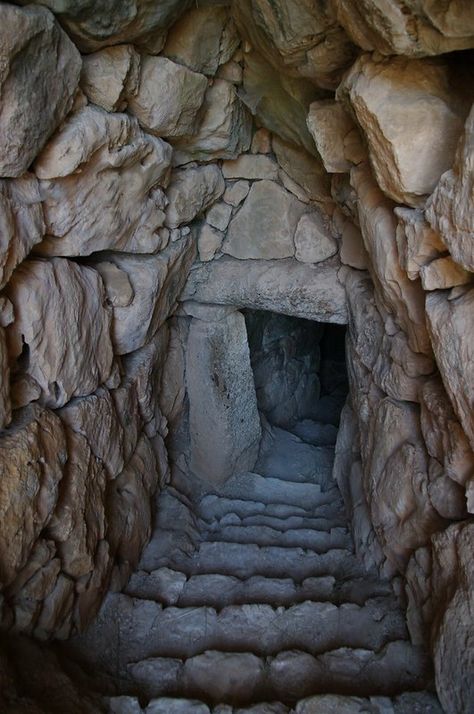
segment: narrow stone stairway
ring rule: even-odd
[[[399,704],[387,698],[426,688],[430,679],[429,661],[424,652],[409,642],[404,616],[390,582],[365,569],[355,557],[340,493],[331,478],[334,445],[307,443],[292,433],[266,425],[260,456],[254,472],[239,474],[218,488],[189,480],[171,485],[158,497],[155,533],[124,593],[110,594],[93,627],[69,644],[70,652],[93,668],[109,691],[120,696],[110,698],[110,712],[142,712],[136,696],[148,712],[233,712],[232,706],[251,707],[234,711],[267,712],[317,712],[346,711],[329,707],[330,700],[314,699],[311,710],[301,699],[329,693],[351,696],[347,711],[393,712],[439,712],[436,700],[426,693],[404,695]],[[373,697],[369,710],[359,697]],[[379,698],[385,708],[375,708]],[[326,707],[318,710],[320,700]]]

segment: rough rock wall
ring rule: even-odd
[[[440,698],[447,712],[468,711],[472,698],[474,588],[472,566],[474,490],[473,353],[473,170],[472,55],[462,51],[474,45],[474,20],[470,2],[425,0],[320,0],[236,0],[232,2],[99,2],[46,0],[42,5],[0,4],[0,304],[1,423],[0,570],[3,627],[44,637],[64,637],[88,624],[108,589],[124,584],[150,532],[153,495],[169,476],[164,438],[185,400],[183,342],[167,322],[187,281],[179,321],[187,321],[196,302],[274,311],[315,320],[349,324],[347,347],[351,394],[342,419],[335,473],[351,515],[360,556],[388,572],[405,575],[412,636],[432,642]]]

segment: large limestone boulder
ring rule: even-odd
[[[187,278],[192,263],[196,255],[196,248],[193,237],[189,235],[172,244],[158,255],[142,256],[122,255],[114,253],[106,254],[107,261],[112,263],[127,276],[133,291],[133,297],[129,304],[117,304],[112,307],[113,312],[112,335],[114,349],[117,354],[127,354],[142,347],[156,332],[173,311]],[[109,283],[109,273],[104,263],[99,261],[93,264],[102,276],[107,290]]]
[[[105,48],[96,52],[84,56],[80,85],[90,102],[99,106],[110,112],[117,111],[125,111],[129,98],[137,93],[140,76],[140,56],[132,45],[125,44]]]
[[[3,2],[0,9],[2,32],[0,44],[0,92],[2,99],[0,109],[0,133],[2,137],[0,159],[0,176],[11,177],[21,176],[28,168],[58,125],[64,118],[72,105],[79,79],[81,64],[81,58],[73,43],[55,21],[53,15],[43,7],[30,5],[24,9]]]
[[[356,190],[359,221],[365,246],[370,256],[370,269],[378,294],[395,320],[408,336],[409,345],[413,351],[431,354],[431,348],[426,326],[423,291],[418,283],[410,281],[405,271],[401,268],[397,250],[396,235],[397,222],[390,202],[385,197],[374,180],[367,166],[361,166],[351,170],[351,184]]]
[[[172,141],[175,151],[173,161],[176,166],[193,161],[209,161],[219,159],[233,159],[250,148],[251,140],[251,118],[244,105],[240,99],[233,84],[222,79],[216,79],[207,90],[204,100],[200,124],[195,134],[189,137]]]
[[[10,352],[15,373],[16,387],[15,399],[20,406],[34,399],[47,406],[60,407],[73,397],[89,394],[111,377],[115,367],[111,336],[112,313],[106,302],[106,295],[100,275],[92,269],[64,259],[57,258],[50,260],[26,260],[16,271],[8,286],[8,295],[14,307],[15,320],[7,329]]]
[[[347,321],[346,297],[344,287],[338,280],[339,263],[328,261],[323,264],[308,265],[293,259],[243,261],[229,256],[224,256],[218,260],[200,264],[192,270],[182,296],[182,300],[195,300],[199,302],[265,310],[322,322],[332,322],[344,325]]]
[[[306,205],[301,202],[275,182],[266,180],[254,182],[242,207],[230,224],[227,235],[222,247],[223,252],[237,258],[244,259],[273,259],[291,257],[295,254],[294,235],[300,218],[307,209]],[[279,210],[274,210],[277,205]]]
[[[79,256],[106,249],[124,250],[130,252],[153,253],[160,247],[161,239],[157,231],[164,224],[166,199],[162,187],[167,185],[172,151],[170,146],[162,140],[143,133],[136,120],[125,114],[110,114],[95,106],[87,106],[72,115],[46,147],[36,163],[35,170],[40,182],[40,194],[43,201],[47,238],[37,250],[43,255]]]
[[[16,267],[28,254],[34,245],[38,243],[43,239],[45,228],[37,178],[32,174],[26,173],[20,179],[0,180],[0,288],[4,287]]]
[[[153,0],[131,0],[124,4],[122,0],[49,0],[45,0],[43,4],[56,14],[67,31],[81,51],[87,53],[112,45],[130,42],[147,52],[157,54],[163,47],[168,29],[191,4],[191,0],[167,0],[160,2]],[[27,4],[30,0],[21,0],[21,4]]]
[[[214,76],[219,66],[229,61],[240,43],[240,39],[226,7],[202,6],[196,4],[175,23],[168,34],[162,54],[167,57],[195,71],[210,76]]]
[[[474,232],[474,107],[466,122],[464,134],[459,143],[453,168],[443,174],[433,194],[429,199],[426,214],[429,221],[434,230],[439,232],[441,239],[449,249],[454,259],[469,271],[474,272],[474,242],[472,237]]]
[[[451,292],[436,291],[428,295],[426,301],[426,311],[429,330],[437,363],[446,389],[465,432],[469,438],[472,448],[474,448],[474,421],[473,417],[474,397],[474,347],[472,338],[474,327],[474,288],[454,288]]]
[[[164,57],[143,56],[141,62],[140,80],[136,94],[131,96],[128,103],[129,111],[137,117],[142,127],[147,131],[158,136],[169,137],[179,137],[194,133],[198,122],[198,112],[203,102],[208,83],[204,75],[193,71]]]
[[[376,50],[386,55],[400,55],[417,56],[434,55],[471,47],[474,43],[474,10],[471,4],[460,0],[453,0],[447,5],[436,0],[365,0],[361,3],[355,3],[351,0],[335,0],[333,4],[337,13],[337,18],[353,41],[365,50]]]
[[[395,566],[403,570],[412,551],[428,542],[432,533],[440,529],[443,521],[432,505],[429,490],[428,457],[421,434],[418,408],[414,404],[386,398],[380,401],[375,413],[369,437],[368,452],[368,462],[364,464],[365,486],[373,525],[386,554]]]
[[[170,228],[176,228],[183,224],[189,223],[214,203],[224,193],[225,183],[220,168],[214,164],[206,166],[178,169],[172,173],[170,185],[167,190],[167,195],[169,204],[166,213],[166,225]]]
[[[368,142],[370,160],[378,182],[383,191],[395,201],[413,206],[421,206],[432,192],[443,172],[451,167],[459,137],[470,106],[470,95],[462,81],[452,83],[451,78],[451,69],[446,60],[430,59],[410,60],[402,57],[382,58],[365,54],[358,59],[346,76],[339,91],[341,95],[346,95]]]
[[[436,605],[439,614],[434,624],[432,636],[437,693],[444,710],[447,714],[456,714],[460,712],[468,712],[474,697],[472,674],[474,667],[474,575],[472,553],[474,545],[474,528],[471,521],[452,525],[447,529],[433,538],[433,572],[431,580],[433,601]]]
[[[344,71],[350,63],[355,53],[355,49],[344,31],[337,22],[329,2],[315,3],[311,0],[277,0],[271,3],[261,0],[240,0],[232,2],[232,12],[240,32],[278,70],[290,75],[306,77],[320,86],[329,89],[336,88]]]
[[[63,427],[59,418],[50,411],[33,406],[17,413],[15,421],[3,435],[0,441],[0,510],[1,514],[0,525],[0,581],[2,588],[11,583],[19,570],[25,565],[35,542],[43,529],[49,522],[58,499],[58,485],[62,478],[67,456],[66,441]]]
[[[237,311],[220,320],[206,321],[194,318],[191,322],[186,349],[186,385],[189,402],[190,468],[193,473],[205,481],[213,483],[224,483],[232,474],[251,470],[257,460],[261,431],[244,317]]]

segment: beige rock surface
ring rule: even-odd
[[[33,247],[43,239],[45,228],[37,179],[33,174],[27,173],[17,179],[0,181],[0,287],[4,287],[16,267],[28,254]]]
[[[179,63],[197,72],[212,76],[216,73],[219,66],[229,61],[240,43],[240,39],[226,7],[200,6],[196,5],[187,12],[173,26],[168,34],[165,47],[162,54]]]
[[[426,215],[433,228],[439,232],[441,238],[449,249],[454,259],[469,271],[474,271],[474,253],[472,237],[474,229],[474,109],[472,109],[466,122],[464,134],[459,142],[453,167],[442,175],[433,195],[429,198]]]
[[[217,251],[221,248],[224,237],[224,234],[206,223],[200,229],[198,240],[198,248],[199,258],[203,263],[213,259]]]
[[[165,3],[157,3],[153,0],[132,0],[124,5],[121,0],[113,0],[109,2],[102,0],[90,4],[89,0],[45,0],[44,4],[57,14],[67,31],[81,51],[87,53],[112,45],[131,42],[143,50],[156,54],[163,48],[168,29],[191,4],[190,0],[169,0]]]
[[[368,142],[370,159],[377,181],[384,192],[395,201],[413,206],[422,206],[435,187],[441,176],[452,164],[457,144],[470,104],[470,98],[461,78],[454,83],[451,79],[451,70],[446,61],[439,59],[376,58],[366,54],[359,58],[345,77],[340,89],[341,96],[346,95]]]
[[[309,199],[317,201],[326,200],[330,197],[329,179],[320,160],[302,149],[290,143],[281,140],[278,136],[274,136],[272,144],[278,163],[287,174],[298,184]]]
[[[316,147],[321,157],[327,172],[332,173],[342,173],[349,171],[355,161],[350,160],[353,153],[353,143],[360,143],[360,158],[363,158],[363,150],[357,130],[352,119],[341,103],[330,100],[322,100],[311,103],[309,110],[307,124],[315,142]]]
[[[419,276],[421,268],[446,252],[446,247],[437,232],[432,229],[426,220],[421,210],[402,207],[395,207],[394,212],[398,220],[396,235],[398,253],[401,267],[406,271],[410,280],[416,280]]]
[[[420,276],[422,285],[424,290],[428,291],[440,289],[442,290],[461,285],[465,285],[472,282],[473,275],[458,264],[454,262],[450,256],[445,256],[434,260],[427,265],[422,266],[420,270]]]
[[[474,423],[473,416],[474,394],[474,349],[472,337],[474,292],[472,288],[455,288],[449,293],[434,291],[426,297],[426,310],[428,326],[437,363],[445,386],[461,424],[474,449]]]
[[[108,260],[126,273],[133,290],[133,299],[128,306],[113,306],[112,338],[115,352],[119,354],[127,354],[143,346],[156,332],[173,311],[187,278],[192,263],[196,255],[196,249],[193,237],[188,236],[169,246],[166,250],[155,256],[137,256],[112,253],[107,255]],[[95,265],[106,283],[108,274],[103,273],[100,262]]]
[[[200,124],[196,132],[193,136],[173,141],[175,152],[173,159],[175,166],[193,161],[209,161],[217,159],[233,159],[249,149],[251,141],[251,118],[236,92],[234,85],[222,79],[216,79],[207,90],[204,100]]]
[[[90,102],[99,106],[110,112],[117,111],[125,111],[129,98],[137,93],[140,76],[140,56],[132,45],[124,44],[105,48],[97,52],[83,56],[83,62],[80,85]]]
[[[195,133],[198,123],[198,112],[203,102],[208,83],[206,77],[164,57],[156,57],[143,55],[141,59],[140,78],[136,94],[131,96],[128,103],[129,111],[137,117],[142,127],[147,131],[157,136],[175,138]]]
[[[115,366],[111,337],[112,312],[105,304],[105,292],[101,278],[95,270],[60,258],[56,258],[49,261],[36,259],[22,262],[8,286],[8,294],[14,306],[15,320],[8,328],[7,332],[12,362],[17,378],[26,378],[39,393],[26,393],[23,405],[38,397],[42,404],[53,407],[63,406],[71,397],[89,394],[113,375]]]
[[[276,182],[264,180],[253,184],[243,206],[231,222],[222,247],[223,252],[239,259],[275,259],[293,256],[295,252],[294,235],[300,218],[306,210],[306,206],[282,188]],[[275,206],[279,206],[279,210],[275,211]]]
[[[0,43],[0,91],[2,99],[0,109],[0,133],[2,137],[2,149],[0,157],[0,177],[19,177],[26,171],[57,126],[64,118],[71,107],[79,80],[81,61],[79,52],[48,10],[40,6],[29,6],[24,9],[2,2],[2,39]]]
[[[324,261],[334,255],[338,251],[338,246],[321,214],[317,212],[306,213],[300,218],[294,235],[295,253],[295,258],[300,261],[306,263],[316,263]]]
[[[67,457],[67,450],[64,429],[59,418],[50,411],[33,406],[17,413],[15,421],[3,435],[0,441],[0,457],[2,476],[0,480],[1,498],[0,548],[1,552],[0,579],[3,587],[11,583],[17,573],[26,563],[30,553],[43,528],[48,524],[58,499],[58,486],[63,476],[63,470]]]
[[[43,202],[47,237],[38,250],[43,255],[87,255],[98,250],[113,249],[131,252],[154,252],[162,241],[156,230],[164,224],[165,197],[162,187],[167,185],[172,150],[170,146],[160,139],[143,133],[136,120],[125,114],[109,114],[96,107],[88,106],[73,114],[47,146],[36,163],[35,170],[40,180],[40,194]]]
[[[222,168],[223,174],[225,179],[239,179],[258,180],[278,180],[278,166],[272,158],[264,154],[243,154],[238,159],[223,162]]]
[[[337,11],[337,18],[353,41],[365,50],[377,50],[383,54],[390,55],[396,54],[414,56],[435,55],[473,46],[474,40],[472,29],[474,25],[473,9],[470,3],[466,4],[463,0],[455,0],[446,5],[435,0],[409,0],[405,2],[398,0],[365,0],[361,3],[355,3],[350,0],[336,0],[334,4]]]
[[[197,167],[178,169],[172,173],[171,180],[167,193],[169,203],[166,213],[166,225],[170,228],[176,228],[183,224],[189,223],[217,200],[224,193],[225,185],[221,170],[215,164]]]

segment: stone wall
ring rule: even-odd
[[[196,349],[193,367],[198,366],[203,331],[225,334],[238,348],[239,308],[262,309],[323,322],[348,324],[347,349],[350,395],[343,413],[334,474],[344,496],[360,557],[389,574],[398,574],[409,603],[409,625],[414,641],[428,640],[433,651],[439,696],[447,712],[468,712],[472,696],[474,585],[471,556],[474,538],[473,304],[473,77],[474,15],[469,3],[401,0],[328,1],[250,0],[158,3],[148,0],[112,4],[45,0],[42,5],[0,4],[0,427],[0,581],[3,630],[64,639],[90,623],[108,590],[124,586],[150,534],[155,493],[170,479],[166,442],[186,399],[185,378],[188,340]]]

